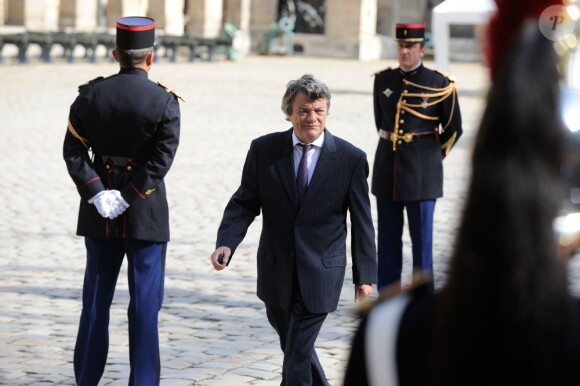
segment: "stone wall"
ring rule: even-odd
[[[148,0],[109,0],[107,3],[105,12],[106,16],[106,23],[107,27],[111,28],[115,28],[116,24],[116,20],[124,16],[134,16],[141,15],[145,16],[147,14],[148,6]]]
[[[94,30],[97,26],[98,17],[97,12],[97,0],[60,0],[59,15],[59,28],[74,28],[75,30],[86,31]]]
[[[6,0],[0,0],[0,26],[5,24],[6,13],[7,7],[8,5]]]
[[[213,38],[218,36],[222,26],[223,10],[223,0],[187,0],[186,29],[186,31],[194,35]]]
[[[147,15],[156,19],[160,33],[179,35],[185,31],[197,36],[212,38],[219,36],[225,22],[233,25],[237,28],[236,43],[244,52],[251,51],[256,52],[266,33],[278,19],[278,0],[0,0],[0,25],[20,25],[34,31],[50,31],[65,28],[89,30],[105,25],[114,29],[117,18],[128,15]],[[364,60],[393,56],[394,50],[393,35],[395,23],[401,21],[420,21],[427,17],[427,0],[326,0],[324,34],[298,33],[293,36],[295,46],[303,55],[353,58]],[[97,11],[104,3],[104,22]]]
[[[158,32],[168,35],[182,35],[184,32],[185,16],[183,10],[184,10],[185,0],[151,0],[149,4],[147,15],[155,19],[156,23],[156,28],[160,31]]]

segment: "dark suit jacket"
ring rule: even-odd
[[[257,255],[258,275],[257,295],[266,303],[289,309],[294,284],[293,275],[295,265],[302,296],[309,311],[313,313],[327,313],[336,309],[344,280],[346,261],[347,212],[350,212],[353,277],[355,284],[376,283],[376,257],[374,228],[371,216],[367,178],[368,166],[365,153],[347,142],[325,131],[325,138],[318,161],[302,206],[298,209],[294,167],[292,137],[292,129],[284,132],[269,134],[254,140],[249,150],[243,170],[241,185],[227,204],[217,237],[217,246],[229,246],[233,253],[244,237],[249,226],[262,210],[263,224]]]
[[[69,127],[64,140],[63,153],[69,173],[76,185],[81,198],[77,229],[78,235],[100,238],[125,238],[164,242],[169,240],[169,217],[164,178],[171,166],[179,143],[180,121],[180,111],[177,97],[167,89],[149,80],[146,72],[139,69],[122,69],[118,74],[105,78],[99,78],[80,87],[78,96],[70,108]],[[113,220],[101,218],[95,206],[86,202],[103,189],[117,189],[130,206],[125,213]],[[125,166],[109,168],[103,163],[102,156],[130,157],[134,161],[129,169]],[[91,160],[87,147],[92,149],[95,163]]]
[[[433,132],[437,126],[445,130],[439,134],[410,143],[402,142],[393,152],[393,142],[380,138],[376,151],[371,185],[372,193],[379,198],[405,201],[426,200],[435,199],[443,195],[443,157],[451,148],[462,134],[461,117],[456,91],[438,103],[441,97],[435,90],[440,90],[450,85],[451,80],[443,74],[421,66],[409,74],[403,74],[399,68],[386,70],[376,73],[373,92],[375,121],[377,130],[381,129],[391,132],[399,129],[400,134]],[[418,115],[401,108],[400,102],[407,103]],[[427,103],[426,107],[422,107],[422,103]],[[432,117],[427,120],[422,117]]]

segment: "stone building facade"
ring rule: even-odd
[[[156,19],[159,34],[180,35],[187,32],[195,36],[216,37],[222,32],[224,25],[228,23],[236,27],[237,31],[234,43],[242,53],[257,52],[260,45],[282,16],[291,20],[296,30],[291,34],[293,51],[312,56],[352,58],[367,60],[394,56],[394,44],[392,40],[396,21],[427,21],[434,1],[426,0],[0,0],[0,27],[19,26],[31,31],[50,31],[67,30],[92,31],[113,30],[117,18],[124,15],[146,15]]]

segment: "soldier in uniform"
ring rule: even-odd
[[[79,95],[71,106],[63,148],[64,161],[81,197],[77,229],[77,235],[85,237],[87,256],[83,288],[83,303],[74,355],[74,368],[77,385],[84,386],[97,385],[103,373],[107,357],[109,312],[119,272],[125,255],[128,261],[128,276],[130,299],[128,310],[130,373],[129,385],[147,386],[159,384],[160,368],[158,333],[158,313],[163,301],[165,260],[169,231],[168,208],[164,179],[172,163],[178,146],[180,127],[180,111],[177,94],[162,85],[148,79],[154,56],[155,20],[143,17],[128,17],[117,20],[116,47],[112,53],[121,67],[117,74],[104,78],[100,77],[79,87]]]
[[[432,268],[432,234],[435,200],[443,195],[443,168],[442,161],[462,134],[460,110],[454,81],[444,73],[431,70],[423,66],[425,24],[396,24],[396,33],[399,68],[387,69],[375,74],[373,97],[375,122],[380,137],[375,156],[371,190],[377,199],[378,223],[378,288],[400,284],[402,268],[402,237],[404,221],[404,210],[406,209],[412,243],[413,261],[413,272],[431,275]]]

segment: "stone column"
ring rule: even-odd
[[[24,26],[24,0],[7,0],[6,14],[5,19],[7,25],[19,25]]]
[[[124,16],[146,16],[147,14],[148,0],[108,0],[106,7],[106,15],[107,21],[106,25],[110,28],[115,28],[117,19]]]
[[[229,23],[236,27],[237,32],[233,42],[233,47],[238,55],[245,55],[249,52],[251,43],[250,36],[250,10],[251,0],[225,0],[224,7],[224,23]]]
[[[60,0],[60,8],[59,15],[60,17],[59,24],[61,28],[73,28],[78,31],[93,31],[97,26],[98,17],[97,12],[98,7],[97,0]]]
[[[224,0],[224,22],[233,24],[238,30],[247,31],[249,30],[250,20],[250,10],[251,0]]]
[[[393,37],[395,29],[394,10],[394,0],[378,0],[377,25],[377,32],[382,35]]]
[[[377,15],[378,9],[377,0],[362,0],[360,7],[360,16],[359,43],[359,47],[358,60],[371,60],[378,59],[381,54],[381,42],[377,34]]]
[[[270,0],[252,0],[250,7],[251,16],[250,25],[250,34],[252,51],[256,51],[262,40],[266,31],[271,27],[272,23],[277,21],[278,14],[278,1]]]
[[[6,14],[7,2],[4,0],[0,0],[0,25],[4,25],[7,16]]]
[[[378,0],[377,21],[377,31],[378,35],[381,40],[381,58],[386,58],[391,59],[396,58],[395,27],[398,18],[397,9],[400,5],[398,0]]]
[[[381,50],[381,44],[380,40],[376,34],[377,16],[377,0],[326,0],[327,10],[325,23],[325,40],[324,45],[316,48],[323,56],[346,57],[364,60],[379,59]]]
[[[156,21],[156,29],[161,33],[168,35],[183,35],[184,31],[184,15],[183,11],[184,7],[184,0],[149,0],[148,16],[154,18]]]
[[[222,27],[223,15],[223,0],[187,0],[186,31],[195,36],[213,38],[218,36]]]
[[[428,24],[427,27],[430,28],[430,13],[427,9],[427,0],[394,0],[393,13],[394,23],[407,23],[416,22],[418,23],[423,22]],[[392,35],[394,35],[394,25]]]
[[[22,9],[23,13],[24,25],[28,30],[41,32],[58,30],[59,0],[25,0]]]
[[[6,24],[11,25],[24,25],[24,4],[22,1],[14,0],[8,0],[8,5],[6,8]]]

